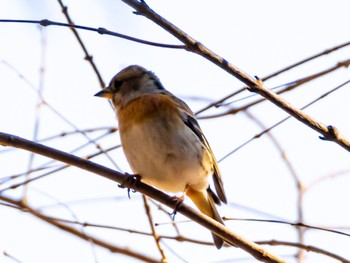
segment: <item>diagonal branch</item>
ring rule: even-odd
[[[186,50],[197,54],[212,62],[247,85],[249,91],[257,93],[276,105],[301,122],[323,135],[321,139],[332,141],[336,143],[348,151],[350,151],[350,142],[343,137],[337,129],[330,125],[326,125],[316,120],[297,108],[295,107],[272,91],[264,87],[260,81],[247,74],[237,67],[230,63],[225,59],[213,52],[201,43],[188,35],[180,29],[152,10],[144,1],[130,0],[122,0],[128,5],[134,8],[138,14],[146,17],[164,29],[177,38],[186,45]]]
[[[97,67],[97,66],[93,60],[93,56],[89,54],[89,53],[86,46],[82,40],[79,34],[75,28],[74,27],[70,27],[79,44],[83,50],[83,51],[85,55],[85,59],[89,62],[93,69],[97,77],[99,82],[102,89],[105,88],[105,83]],[[69,24],[70,25],[74,25],[74,23],[71,18],[68,12],[68,7],[64,5],[62,1],[60,0],[58,0],[58,1],[63,13],[67,20]]]
[[[13,135],[0,132],[0,145],[7,146],[11,146],[33,152],[68,164],[99,175],[116,182],[126,187],[135,190],[156,200],[161,203],[166,205],[172,209],[177,209],[177,211],[190,219],[198,223],[221,237],[231,243],[244,250],[259,260],[265,262],[285,262],[280,258],[272,254],[264,249],[260,246],[240,236],[214,220],[184,204],[179,207],[176,200],[168,195],[138,180],[133,180],[134,177],[130,177],[129,175],[120,173],[109,168],[103,166],[56,149],[33,142]]]
[[[39,211],[34,209],[30,206],[24,202],[20,200],[15,200],[5,196],[1,195],[0,199],[12,205],[16,206],[20,209],[27,212],[44,221],[59,228],[76,236],[82,239],[93,243],[99,246],[107,249],[114,253],[118,253],[126,255],[143,261],[144,262],[155,263],[160,262],[155,259],[139,253],[131,250],[127,248],[123,248],[112,244],[101,239],[88,235],[74,227],[68,225],[64,223],[49,217],[43,214]]]

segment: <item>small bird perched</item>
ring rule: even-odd
[[[123,150],[133,172],[140,176],[141,180],[164,191],[185,193],[204,214],[223,224],[224,224],[215,206],[227,201],[217,162],[209,145],[193,113],[187,104],[165,89],[155,74],[137,65],[132,65],[119,72],[111,81],[108,87],[94,95],[111,99],[116,110]],[[216,247],[221,248],[224,242],[219,236],[212,234]],[[212,176],[217,195],[211,190],[208,180],[208,176]]]

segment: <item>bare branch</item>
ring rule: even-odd
[[[164,29],[177,38],[186,45],[186,50],[197,54],[212,62],[247,85],[249,91],[254,92],[259,94],[301,122],[323,135],[320,139],[332,141],[336,143],[348,151],[350,151],[350,142],[342,136],[338,130],[334,126],[321,123],[295,107],[272,91],[264,87],[260,81],[247,74],[237,67],[230,63],[225,59],[210,50],[204,45],[188,35],[180,29],[152,10],[144,1],[128,0],[122,0],[128,5],[134,8],[138,14],[146,17]]]
[[[219,158],[219,162],[220,162],[227,158],[231,155],[237,151],[242,148],[249,143],[254,140],[261,137],[261,136],[270,131],[284,122],[290,118],[292,117],[290,116],[288,116],[268,128],[257,134],[253,136],[253,137],[246,141],[235,149],[230,152],[220,159]],[[312,105],[321,99],[325,98],[327,96],[333,92],[341,88],[350,83],[350,80],[348,80],[334,88],[327,92],[323,94],[314,100],[307,104],[301,108],[302,110]]]
[[[95,64],[93,60],[93,56],[89,54],[89,53],[79,34],[75,28],[74,27],[70,27],[70,28],[75,36],[80,45],[83,50],[85,54],[85,59],[89,62],[98,78],[101,88],[103,88],[105,87],[105,83],[98,69],[97,70],[97,65]],[[66,18],[70,26],[74,24],[68,12],[68,7],[64,5],[62,1],[60,0],[58,0],[59,3],[61,7],[62,11]]]
[[[57,26],[73,28],[96,32],[103,35],[109,35],[114,36],[135,42],[147,45],[165,48],[178,49],[183,49],[186,47],[183,45],[179,45],[165,44],[148,41],[132,37],[115,32],[108,30],[104,28],[95,28],[84,26],[64,23],[52,21],[46,19],[42,20],[25,20],[5,19],[0,19],[0,24],[1,22],[6,23],[22,23],[39,24],[42,26]]]
[[[325,255],[338,260],[344,263],[349,263],[350,261],[340,256],[335,254],[316,247],[302,244],[298,243],[288,242],[284,241],[272,240],[270,241],[257,241],[256,243],[263,245],[264,244],[275,246],[289,246],[301,248],[307,251],[311,251],[317,253]]]
[[[142,254],[138,253],[127,248],[122,248],[105,241],[92,236],[86,234],[74,227],[69,226],[63,223],[46,216],[37,210],[34,209],[27,204],[21,201],[16,200],[0,195],[0,199],[11,204],[19,207],[19,209],[23,210],[52,225],[53,225],[82,239],[93,243],[97,245],[107,249],[114,253],[118,253],[133,257],[134,258],[142,260],[145,262],[156,263],[160,261]]]
[[[249,241],[238,235],[216,221],[184,204],[179,207],[178,208],[176,200],[175,200],[166,194],[138,180],[134,180],[128,174],[123,174],[103,166],[67,153],[12,135],[4,133],[0,133],[0,145],[7,146],[11,146],[33,152],[74,166],[99,175],[111,180],[119,183],[125,186],[148,196],[166,205],[172,209],[176,208],[178,212],[198,223],[218,235],[224,239],[249,253],[257,259],[264,262],[284,262],[283,260],[267,251],[253,242]]]
[[[339,62],[335,65],[325,70],[319,72],[290,82],[285,84],[279,85],[278,87],[284,86],[284,88],[276,92],[278,94],[282,94],[289,91],[293,90],[298,87],[302,85],[334,71],[343,67],[347,68],[350,63],[350,59]],[[264,98],[252,102],[238,108],[231,109],[226,112],[221,113],[212,115],[199,117],[199,119],[215,118],[238,113],[260,103],[267,100]],[[220,100],[220,102],[211,103],[210,105],[217,105],[217,107],[222,106],[220,105],[226,106],[233,103],[229,102],[222,104],[223,100]],[[251,97],[257,95],[255,94],[241,99],[240,100]],[[235,93],[237,94],[243,90],[241,89]],[[202,110],[195,113],[204,112]],[[277,87],[270,89],[273,90]],[[232,93],[230,97],[233,97]],[[224,97],[227,98],[228,96]]]
[[[350,43],[350,42],[346,42],[346,43],[341,44],[334,47],[321,52],[295,63],[275,72],[261,78],[262,81],[265,81],[274,77],[289,70],[301,65],[305,63],[325,55],[327,55],[342,48],[347,47]],[[246,88],[247,87],[239,89],[239,90],[232,93],[217,101],[213,102],[201,109],[196,112],[196,114],[202,113],[203,112],[211,108],[220,104],[230,98],[242,92],[246,89]]]
[[[152,215],[150,206],[148,201],[148,197],[144,195],[142,195],[144,203],[144,205],[149,222],[152,233],[158,249],[160,253],[162,258],[161,262],[164,263],[168,262],[167,258],[162,247],[160,243],[160,238],[154,226],[153,217]]]

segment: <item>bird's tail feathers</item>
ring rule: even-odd
[[[204,191],[197,191],[190,188],[188,188],[186,192],[186,195],[190,197],[190,198],[198,208],[201,212],[217,221],[222,224],[224,225],[224,223],[217,210],[215,205],[217,198],[217,197],[212,195],[212,191],[209,187],[208,190]],[[212,234],[215,246],[219,249],[222,247],[223,243],[224,242],[222,238],[213,233]]]

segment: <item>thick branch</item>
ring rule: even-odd
[[[94,173],[119,183],[126,187],[131,188],[156,200],[159,202],[164,204],[182,214],[220,236],[224,239],[249,253],[257,259],[264,262],[284,262],[283,260],[265,250],[257,244],[247,240],[226,228],[225,226],[184,204],[178,207],[176,200],[164,193],[138,180],[132,180],[129,175],[123,174],[103,166],[56,149],[51,148],[13,135],[0,132],[0,145],[7,146],[11,146],[33,152],[71,165]]]
[[[250,91],[257,93],[276,105],[301,122],[323,135],[321,138],[335,142],[350,152],[350,142],[343,137],[336,128],[330,125],[326,125],[312,118],[286,101],[270,90],[264,87],[260,81],[247,74],[237,67],[231,64],[226,60],[210,50],[205,46],[159,15],[151,9],[149,7],[144,1],[130,0],[122,0],[127,4],[135,9],[138,15],[141,15],[146,17],[164,29],[177,38],[186,45],[186,50],[196,53],[212,62],[238,79],[248,86]]]

